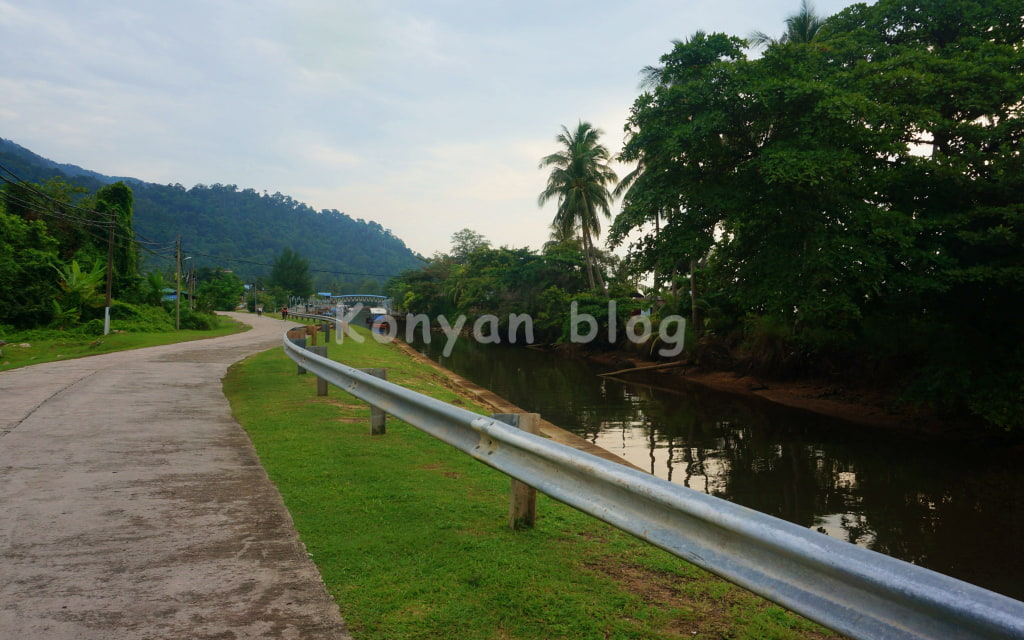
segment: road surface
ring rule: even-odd
[[[297,638],[342,640],[349,638],[340,615],[297,536],[282,500],[260,465],[248,437],[233,418],[220,386],[227,366],[249,355],[279,345],[289,323],[248,314],[229,314],[254,325],[254,330],[231,336],[45,364],[0,373],[0,637],[24,640]]]

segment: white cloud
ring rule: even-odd
[[[332,208],[382,224],[424,255],[448,248],[451,234],[465,226],[478,230],[497,244],[539,247],[546,240],[554,203],[538,209],[536,201],[547,175],[536,167],[541,157],[557,149],[553,140],[560,127],[585,119],[605,131],[604,143],[615,153],[621,148],[624,119],[637,93],[638,72],[697,29],[744,35],[755,29],[782,32],[784,18],[798,9],[798,0],[697,0],[639,0],[633,3],[556,0],[517,3],[457,0],[370,2],[350,0],[185,0],[172,3],[107,0],[102,6],[71,0],[39,0],[23,4],[0,0],[0,134],[52,159],[115,175],[128,175],[161,183],[223,183],[288,194],[317,208]],[[850,2],[846,0],[817,0],[818,12],[829,15]]]

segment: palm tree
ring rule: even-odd
[[[785,20],[786,26],[786,32],[777,40],[760,31],[753,32],[749,38],[751,46],[757,47],[762,45],[796,43],[810,43],[818,40],[822,33],[822,28],[825,23],[825,19],[816,13],[809,0],[802,0],[800,10]]]
[[[597,141],[603,132],[589,123],[580,121],[575,132],[564,126],[555,140],[565,148],[542,159],[539,168],[553,167],[546,186],[538,198],[538,203],[541,207],[550,199],[557,198],[558,208],[552,224],[563,237],[579,233],[583,245],[589,285],[593,291],[599,286],[606,295],[607,289],[599,269],[595,268],[593,242],[600,234],[601,228],[598,213],[603,213],[606,219],[610,219],[612,197],[608,187],[617,182],[617,176],[608,164],[611,158],[608,149]]]

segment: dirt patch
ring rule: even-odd
[[[735,612],[738,607],[772,618],[790,618],[793,626],[799,627],[799,638],[814,640],[842,640],[843,637],[806,621],[748,592],[732,587],[725,581],[696,569],[692,577],[652,569],[615,558],[603,557],[587,561],[584,565],[587,570],[610,577],[630,593],[640,598],[646,605],[656,607],[664,612],[668,624],[665,630],[681,638],[703,637],[712,638],[730,638],[736,633]]]

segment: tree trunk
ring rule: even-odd
[[[592,260],[590,249],[590,245],[589,234],[583,229],[582,236],[585,262],[587,271],[589,287],[591,291],[596,290]]]
[[[608,295],[607,287],[602,275],[600,265],[597,263],[596,256],[593,249],[593,245],[591,243],[591,260],[594,266],[594,271],[597,283],[606,298]]]
[[[660,212],[655,212],[655,246],[659,246],[660,226]],[[652,279],[652,288],[655,292],[659,289],[658,284],[658,273],[657,262],[656,259],[653,266]]]
[[[698,330],[698,312],[696,302],[696,261],[691,259],[690,264],[690,291],[691,313],[691,321],[692,331],[696,333]]]

